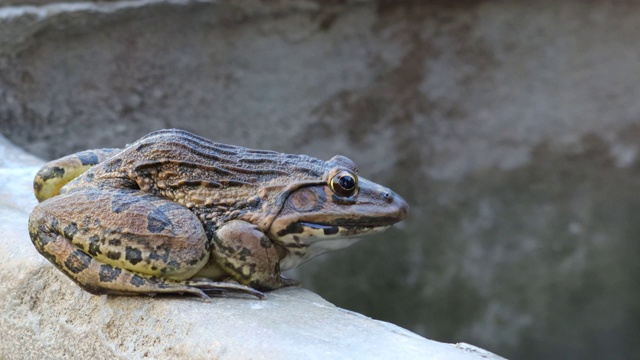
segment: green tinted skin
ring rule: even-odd
[[[192,294],[208,300],[211,294],[244,293],[263,298],[263,292],[295,284],[280,273],[325,252],[348,246],[360,236],[381,231],[406,217],[408,207],[405,201],[392,191],[358,176],[355,163],[341,155],[325,161],[302,155],[292,155],[216,143],[181,130],[162,130],[150,134],[123,149],[105,149],[80,152],[45,164],[35,177],[34,192],[40,203],[34,208],[29,221],[30,236],[38,251],[85,290],[94,294]]]

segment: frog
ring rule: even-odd
[[[30,214],[28,226],[30,237],[37,251],[84,290],[92,294],[139,295],[193,295],[209,301],[211,296],[245,295],[265,299],[265,292],[299,284],[281,274],[319,255],[350,246],[363,236],[383,231],[407,217],[408,203],[392,190],[359,176],[356,164],[345,156],[337,155],[326,161],[305,155],[288,154],[219,143],[181,129],[165,129],[153,132],[124,147],[81,151],[44,164],[35,176],[33,187],[38,203]]]

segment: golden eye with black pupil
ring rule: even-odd
[[[354,195],[357,189],[357,178],[352,174],[346,171],[342,171],[333,177],[330,182],[330,185],[333,192],[340,196],[347,197]]]

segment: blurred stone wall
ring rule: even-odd
[[[21,6],[22,1],[0,1],[0,123],[2,134],[40,157],[53,158],[85,148],[121,146],[154,129],[180,127],[221,142],[306,154],[326,159],[340,152],[356,161],[363,176],[393,188],[411,203],[410,219],[382,235],[308,263],[295,273],[305,285],[338,305],[401,325],[428,337],[449,342],[464,341],[516,359],[632,357],[640,348],[636,340],[640,335],[640,222],[640,163],[638,156],[640,129],[640,1],[419,1],[133,1],[92,3],[30,2],[39,6]]]

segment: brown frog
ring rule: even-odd
[[[408,206],[404,200],[392,191],[358,176],[355,164],[345,156],[335,156],[327,162],[304,155],[293,155],[217,143],[182,130],[162,130],[147,135],[123,149],[108,149],[84,151],[45,164],[35,177],[34,190],[39,202],[29,219],[29,234],[38,251],[85,290],[94,294],[130,294],[189,293],[208,299],[208,295],[235,292],[247,293],[262,298],[262,292],[296,284],[293,280],[283,278],[280,273],[325,252],[345,247],[356,241],[358,236],[379,232],[405,218]]]

